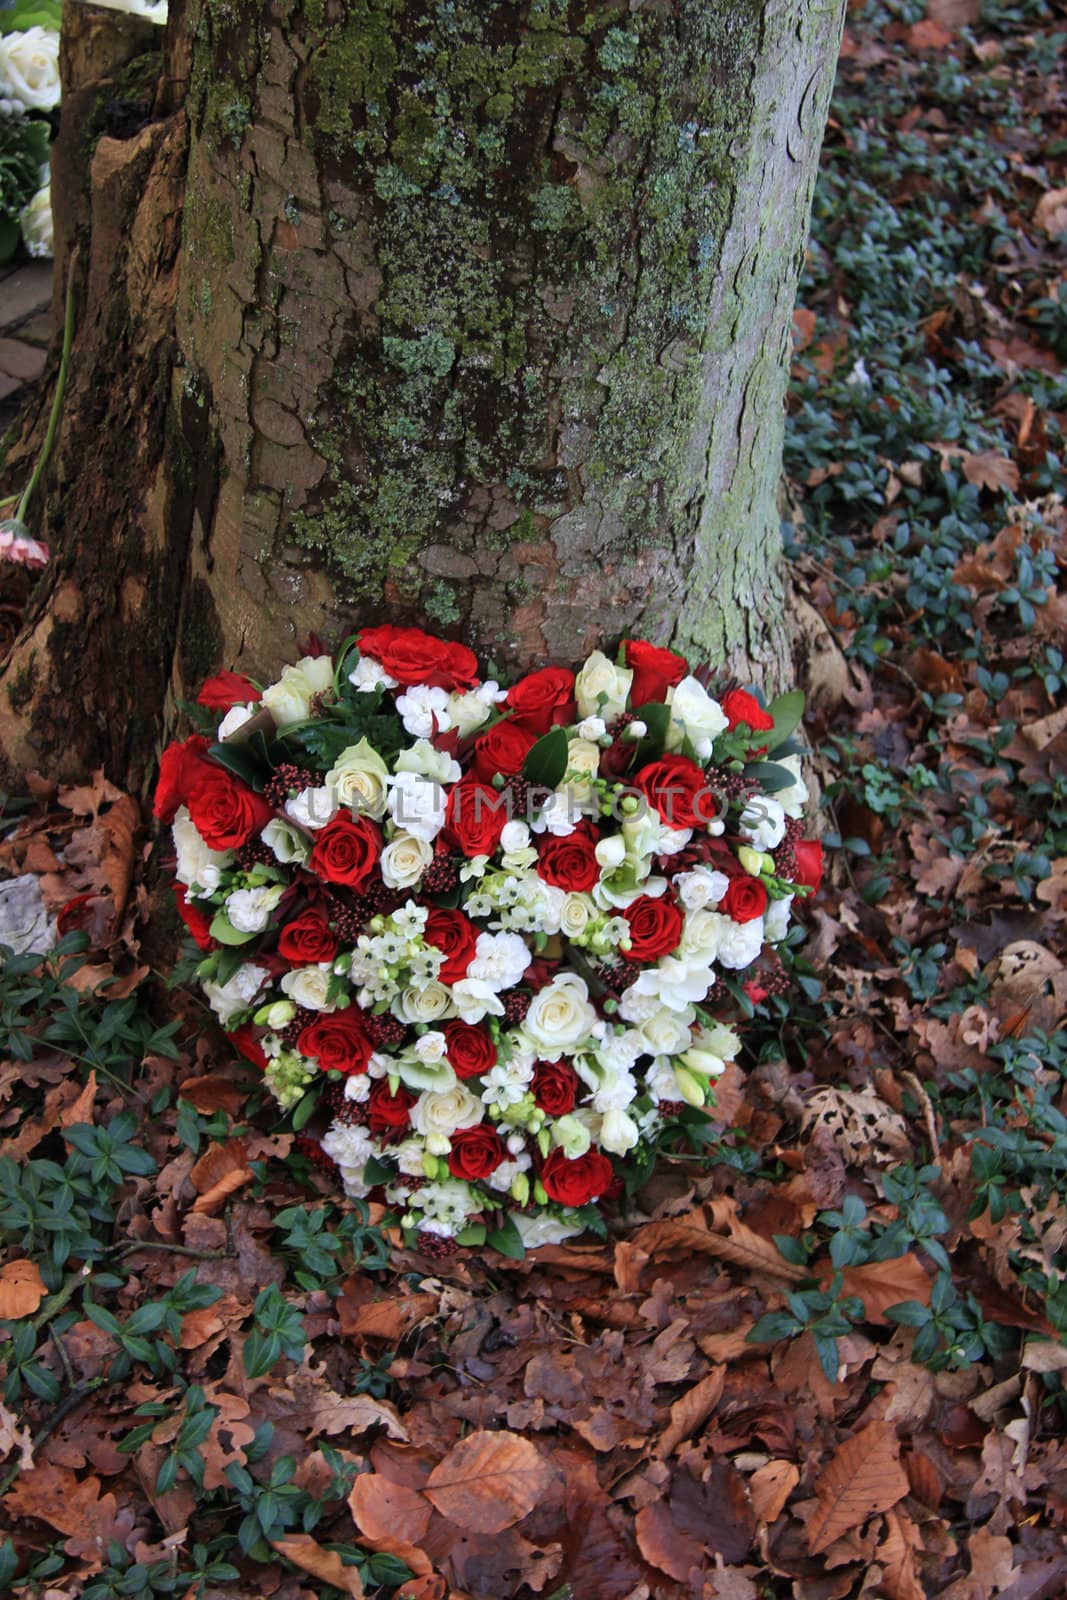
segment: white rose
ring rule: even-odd
[[[798,754],[792,754],[787,756],[775,758],[778,765],[785,767],[795,777],[792,784],[778,791],[776,797],[788,818],[797,820],[803,815],[804,807],[810,797],[810,793],[802,774],[802,757]]]
[[[437,981],[432,981],[420,990],[413,987],[405,988],[393,1003],[394,1011],[401,1020],[414,1024],[420,1022],[429,1023],[453,1014],[453,1001],[448,989]]]
[[[236,890],[227,897],[225,904],[226,915],[232,927],[238,932],[251,934],[261,932],[268,926],[270,915],[284,893],[284,885],[265,886]]]
[[[596,716],[609,723],[624,711],[633,680],[633,670],[623,667],[616,667],[601,651],[594,651],[585,662],[575,679],[575,694],[580,719]]]
[[[181,806],[175,816],[172,831],[177,856],[176,879],[188,888],[192,896],[211,894],[218,889],[222,870],[232,863],[234,853],[213,851],[205,842],[192,821],[187,807]]]
[[[364,737],[355,744],[345,749],[325,776],[324,783],[338,806],[381,820],[385,810],[388,769],[383,759]]]
[[[454,693],[448,697],[447,709],[451,724],[458,730],[461,738],[466,738],[482,727],[491,715],[493,702],[483,695],[481,691],[491,686],[487,684],[481,686],[480,690],[469,691],[461,694]],[[493,690],[498,686],[492,684]]]
[[[447,800],[446,792],[440,784],[417,773],[403,771],[388,780],[389,789],[387,803],[389,813],[398,827],[422,840],[433,841],[444,825]]]
[[[646,1043],[649,1053],[658,1056],[669,1056],[677,1054],[689,1046],[691,1038],[690,1024],[693,1018],[692,1011],[677,1013],[665,1008],[660,1010],[652,1017],[641,1023],[639,1031]]]
[[[268,980],[270,975],[267,969],[250,964],[243,964],[223,986],[212,980],[206,980],[202,987],[210,1005],[224,1027],[237,1014],[248,1009],[263,983]]]
[[[565,1114],[557,1119],[551,1126],[551,1135],[554,1146],[561,1149],[568,1160],[578,1159],[589,1150],[592,1140],[591,1133],[587,1123],[573,1114]]]
[[[333,662],[329,656],[312,657],[308,656],[283,670],[280,680],[265,691],[261,703],[271,714],[277,726],[282,727],[306,720],[311,714],[311,701],[332,687],[334,678]]]
[[[463,773],[460,764],[448,752],[437,750],[427,739],[418,739],[411,747],[400,752],[396,758],[394,765],[397,773],[406,772],[417,773],[442,785],[447,785],[457,782]]]
[[[790,895],[771,902],[768,906],[764,918],[764,938],[770,943],[778,943],[786,937],[789,926],[791,905],[794,897]]]
[[[23,242],[31,258],[50,259],[54,253],[54,236],[50,184],[47,164],[42,170],[46,180],[19,214],[19,221]]]
[[[336,815],[339,808],[332,791],[324,786],[305,789],[285,802],[284,811],[298,826],[313,831],[323,829]]]
[[[573,891],[565,894],[559,916],[559,931],[566,937],[572,939],[580,937],[585,931],[591,921],[595,920],[597,911],[590,896],[582,892]]]
[[[545,1245],[558,1244],[580,1233],[582,1229],[580,1225],[573,1225],[547,1213],[535,1214],[517,1212],[512,1214],[512,1219],[527,1250],[532,1250]]]
[[[396,699],[396,707],[406,731],[416,737],[432,739],[437,732],[446,732],[451,726],[451,718],[448,707],[450,698],[443,688],[420,685],[411,687]]]
[[[433,860],[434,852],[432,845],[408,833],[400,833],[386,846],[381,855],[379,864],[384,883],[390,888],[401,889],[412,887],[418,882]]]
[[[784,838],[786,827],[786,813],[780,802],[770,796],[759,795],[753,797],[748,803],[740,818],[739,829],[758,850],[765,852],[773,851]]]
[[[260,836],[272,851],[278,861],[283,864],[304,863],[310,854],[311,845],[302,831],[280,818],[273,818],[263,829]]]
[[[637,1144],[640,1136],[637,1125],[624,1109],[613,1108],[605,1112],[599,1134],[599,1143],[604,1150],[617,1155],[624,1155]]]
[[[336,1005],[329,1002],[327,997],[332,971],[332,964],[327,962],[291,970],[283,975],[280,981],[280,987],[296,1004],[310,1010],[328,1012],[336,1011]]]
[[[689,676],[668,692],[667,699],[670,710],[670,722],[666,748],[673,750],[680,748],[687,737],[700,760],[706,760],[711,757],[714,741],[728,726],[728,719],[717,701],[711,698],[696,678]]]
[[[548,1060],[554,1058],[550,1052],[573,1052],[595,1029],[599,1019],[588,998],[587,985],[577,974],[566,972],[558,975],[535,996],[523,1024],[524,1032],[543,1049]]]
[[[348,680],[360,692],[370,692],[380,687],[387,688],[397,687],[397,680],[384,671],[382,664],[371,657],[361,655],[353,671],[348,674]]]
[[[577,732],[580,739],[595,742],[604,737],[607,731],[606,724],[601,716],[585,717],[578,725]]]
[[[577,782],[571,775],[568,779],[567,788],[576,798],[587,799],[593,794],[592,779],[598,774],[601,755],[601,748],[596,744],[581,738],[570,739],[567,748],[568,775],[578,774]]]
[[[457,1128],[477,1125],[484,1117],[484,1107],[463,1082],[458,1081],[446,1090],[429,1090],[422,1094],[410,1114],[412,1127],[425,1138],[433,1134],[451,1135]]]
[[[512,820],[505,824],[501,834],[500,847],[503,853],[510,855],[527,850],[530,845],[530,829],[526,823],[520,820]]]
[[[12,101],[23,111],[48,111],[58,105],[60,97],[59,54],[59,32],[38,25],[21,31],[0,35],[0,97]]]

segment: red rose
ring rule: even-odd
[[[506,1154],[505,1148],[497,1131],[489,1125],[480,1125],[456,1130],[451,1136],[451,1147],[448,1159],[449,1170],[454,1177],[471,1182],[486,1178],[504,1161]]]
[[[721,699],[721,707],[728,720],[728,726],[730,731],[743,723],[753,731],[768,731],[774,728],[774,720],[752,695],[743,690],[738,689],[729,691]]]
[[[582,821],[569,836],[543,835],[538,843],[537,873],[542,880],[567,892],[589,892],[598,883],[600,870],[595,856],[596,838],[588,821]]]
[[[210,950],[216,948],[216,942],[209,931],[213,917],[205,914],[196,903],[189,900],[186,886],[176,883],[173,887],[178,914],[200,950]]]
[[[170,824],[180,806],[184,803],[201,766],[206,765],[203,757],[209,742],[203,735],[195,734],[183,742],[173,742],[161,753],[160,768],[153,804],[153,814],[162,822]]]
[[[768,996],[770,991],[753,980],[747,980],[742,983],[742,989],[754,1006],[760,1005]]]
[[[230,1033],[229,1038],[239,1054],[262,1071],[266,1071],[269,1063],[251,1023],[245,1023]]]
[[[374,1049],[365,1030],[360,1009],[353,1005],[342,1011],[322,1014],[304,1027],[297,1039],[297,1049],[301,1055],[317,1059],[320,1069],[324,1071],[335,1070],[347,1074],[364,1072]]]
[[[260,701],[263,693],[246,676],[224,669],[207,680],[201,689],[196,703],[214,711],[229,711],[234,705]]]
[[[186,802],[194,825],[210,848],[220,851],[240,848],[254,832],[258,834],[274,814],[272,806],[242,781],[222,768],[203,760],[192,775],[192,783]]]
[[[446,1051],[448,1060],[458,1078],[466,1080],[476,1076],[483,1076],[495,1066],[497,1059],[497,1049],[492,1037],[485,1029],[457,1018],[445,1023]]]
[[[300,916],[287,923],[282,929],[278,942],[278,952],[294,966],[314,964],[333,960],[338,951],[338,942],[322,913],[308,909]]]
[[[507,719],[497,723],[486,732],[478,735],[474,743],[473,771],[477,778],[487,783],[497,774],[507,777],[519,774],[529,750],[536,741],[536,735],[531,731]]]
[[[709,790],[706,775],[690,758],[679,755],[668,755],[644,767],[632,778],[632,785],[658,813],[662,821],[675,830],[702,826],[717,815],[716,796]]]
[[[652,963],[676,949],[681,939],[684,925],[684,915],[677,905],[671,898],[642,895],[622,911],[629,926],[631,948],[626,954],[626,960],[641,963]]]
[[[348,886],[358,892],[366,887],[376,868],[381,848],[381,834],[376,824],[364,816],[353,819],[341,813],[317,833],[308,863],[309,869],[325,881]]]
[[[371,1130],[379,1134],[408,1126],[410,1119],[410,1111],[415,1103],[415,1097],[402,1085],[398,1085],[396,1095],[391,1093],[388,1078],[381,1078],[373,1081],[367,1103],[368,1111],[368,1124]]]
[[[509,820],[510,798],[474,777],[467,776],[451,788],[447,802],[445,830],[448,840],[468,859],[478,855],[492,855],[498,846],[503,828]]]
[[[450,985],[463,978],[476,950],[477,930],[463,912],[457,909],[434,907],[429,910],[424,932],[425,942],[442,951],[446,959],[438,974],[439,981]]]
[[[438,639],[417,628],[403,628],[389,624],[363,630],[358,641],[361,654],[378,661],[386,672],[402,686],[426,685],[451,690],[473,688],[478,682],[478,663],[473,652],[462,644]]]
[[[738,876],[733,878],[725,896],[716,909],[738,923],[746,923],[763,915],[767,904],[767,891],[759,880],[750,876]]]
[[[558,1147],[552,1151],[544,1163],[540,1175],[541,1182],[549,1198],[569,1207],[579,1207],[602,1195],[612,1183],[614,1175],[610,1160],[602,1153],[592,1148],[578,1158],[568,1159]]]
[[[634,673],[629,699],[631,707],[635,708],[654,702],[665,702],[668,689],[677,685],[688,673],[688,665],[683,658],[671,651],[640,640],[624,640],[625,663]]]
[[[508,691],[506,704],[512,711],[511,723],[522,727],[540,737],[553,726],[570,724],[575,718],[574,687],[575,678],[572,670],[556,667],[547,667],[523,677]]]
[[[549,1116],[560,1117],[572,1111],[576,1101],[579,1081],[576,1073],[569,1063],[562,1060],[552,1062],[542,1061],[536,1064],[531,1085],[531,1089],[536,1105]]]
[[[824,866],[822,842],[815,840],[800,840],[793,845],[795,865],[792,876],[792,881],[801,886],[805,886],[816,892],[821,885]]]

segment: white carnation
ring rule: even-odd
[[[323,786],[305,789],[286,801],[284,808],[286,815],[300,827],[312,831],[317,831],[325,827],[336,816],[339,809],[338,801],[330,788]]]
[[[396,699],[396,705],[406,731],[413,736],[431,740],[435,733],[447,731],[452,725],[447,692],[442,688],[420,685],[409,688]]]
[[[223,1026],[227,1025],[234,1016],[248,1009],[263,984],[270,976],[267,969],[250,964],[243,964],[222,986],[213,980],[206,980],[203,984],[203,990],[210,1006]]]
[[[390,816],[399,828],[416,837],[428,841],[434,840],[444,824],[447,801],[446,792],[440,783],[414,772],[403,771],[388,780],[389,786],[387,805]]]
[[[260,887],[235,890],[227,898],[225,904],[226,915],[232,927],[238,932],[252,934],[261,932],[268,926],[271,913],[277,905],[285,891],[283,885],[265,885]]]

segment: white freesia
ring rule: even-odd
[[[721,1022],[702,1028],[700,1036],[701,1046],[726,1060],[733,1060],[741,1049],[740,1037],[734,1030]]]
[[[324,783],[338,806],[380,820],[385,810],[388,769],[384,761],[365,737],[355,744],[345,749],[325,776]]]
[[[398,686],[398,681],[386,672],[381,663],[369,656],[361,655],[355,667],[348,675],[348,681],[360,692],[370,692],[378,688],[393,688]]]
[[[535,995],[523,1024],[523,1030],[546,1054],[546,1059],[552,1059],[551,1053],[572,1053],[599,1028],[597,1014],[588,997],[588,989],[583,979],[575,973],[565,972],[557,975]]]
[[[571,790],[565,788],[544,798],[537,815],[530,824],[533,832],[539,834],[547,832],[556,837],[566,837],[573,833],[581,820],[583,814],[579,799]]]
[[[300,829],[281,818],[273,818],[263,829],[260,836],[264,843],[268,846],[281,864],[304,863],[311,851],[311,845],[306,836]]]
[[[456,1012],[463,1021],[470,1023],[478,1023],[488,1015],[503,1016],[505,1008],[494,986],[483,980],[466,977],[451,986],[451,996]]]
[[[575,679],[575,694],[579,717],[583,719],[596,716],[608,723],[624,712],[633,679],[633,669],[615,666],[601,651],[594,651],[587,659]]]
[[[684,1012],[692,1005],[702,1003],[715,978],[710,967],[678,957],[662,957],[656,967],[643,971],[632,986],[639,994],[655,996],[661,1004],[675,1011]]]
[[[203,984],[203,989],[208,1002],[221,1024],[225,1027],[237,1014],[248,1009],[262,985],[270,976],[267,969],[246,963],[239,967],[227,982],[221,985],[214,980],[206,980]]]
[[[19,221],[23,242],[30,256],[39,259],[50,259],[54,254],[54,233],[49,170],[47,165],[41,169],[46,179],[19,214]]]
[[[598,775],[601,752],[599,745],[581,738],[572,738],[567,745],[567,789],[577,799],[588,801],[593,793],[592,780]]]
[[[59,31],[39,26],[0,35],[0,98],[11,103],[15,111],[49,111],[58,105],[60,99],[59,50]]]
[[[535,1214],[516,1212],[511,1215],[526,1250],[532,1250],[542,1246],[558,1244],[582,1232],[582,1225],[571,1223],[547,1213]]]
[[[428,842],[434,840],[444,825],[447,800],[446,790],[439,783],[414,772],[404,771],[388,779],[389,789],[387,803],[389,813],[398,828]]]
[[[182,806],[177,811],[173,825],[173,838],[177,856],[176,877],[194,897],[213,893],[218,889],[222,871],[233,862],[233,852],[217,852],[209,847],[197,830],[186,807]]]
[[[709,910],[699,910],[688,914],[685,919],[682,936],[678,948],[678,953],[682,958],[708,965],[716,960],[724,938],[734,925],[731,919],[717,912]]]
[[[280,680],[264,690],[261,705],[269,711],[279,728],[305,720],[311,715],[311,701],[332,687],[334,678],[333,660],[330,656],[302,657],[295,665],[284,667]]]
[[[416,1040],[412,1047],[415,1054],[424,1062],[438,1062],[447,1058],[447,1039],[445,1034],[439,1030],[429,1030]]]
[[[232,927],[238,932],[252,934],[261,932],[268,926],[271,913],[277,905],[285,891],[284,885],[266,885],[259,887],[235,890],[227,896],[225,903],[226,915]]]
[[[280,981],[280,987],[296,1004],[310,1010],[325,1012],[333,1012],[337,1006],[328,1000],[328,991],[332,974],[332,963],[326,962],[291,970],[283,975]]]
[[[245,704],[234,704],[222,719],[218,727],[217,736],[219,741],[225,740],[233,735],[255,715],[258,708],[257,703],[253,702]]]
[[[691,1070],[707,1078],[720,1077],[725,1070],[726,1063],[723,1059],[699,1043],[695,1044],[681,1056],[682,1063]]]
[[[772,851],[781,843],[786,831],[786,814],[781,803],[770,796],[760,795],[753,797],[748,803],[740,818],[739,829],[758,850],[766,852]]]
[[[793,776],[793,783],[777,791],[776,798],[788,818],[796,820],[803,816],[804,807],[811,795],[802,773],[802,757],[798,754],[792,754],[787,756],[775,757],[776,764],[786,768]]]
[[[670,721],[666,748],[676,750],[688,739],[699,759],[706,760],[711,756],[715,739],[728,728],[728,719],[718,702],[711,697],[695,677],[688,676],[667,692],[667,700],[670,710]]]
[[[329,787],[321,786],[306,789],[287,800],[284,807],[287,816],[300,827],[313,831],[323,829],[337,815],[339,808],[335,795]]]
[[[443,688],[420,685],[409,688],[401,695],[396,698],[396,707],[406,731],[416,737],[431,739],[435,733],[447,731],[452,726],[447,692]]]
[[[382,852],[379,863],[383,880],[387,887],[395,889],[407,889],[417,884],[434,859],[434,850],[432,844],[408,832],[401,832],[394,837]]]
[[[459,1128],[477,1125],[484,1119],[484,1108],[480,1100],[459,1080],[444,1090],[429,1090],[421,1095],[410,1113],[412,1127],[425,1138],[433,1134],[450,1135]]]
[[[638,1143],[640,1136],[638,1126],[625,1110],[620,1108],[611,1108],[604,1114],[599,1134],[599,1143],[604,1150],[620,1156],[624,1155]]]
[[[451,755],[434,747],[428,740],[420,738],[414,744],[397,755],[394,765],[397,773],[405,772],[416,773],[441,785],[449,785],[458,781],[462,774],[461,766]]]

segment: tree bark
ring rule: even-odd
[[[74,768],[101,758],[114,776],[137,776],[165,706],[218,664],[269,675],[307,639],[386,617],[461,636],[504,665],[571,659],[620,634],[641,633],[775,686],[789,676],[776,501],[791,311],[842,19],[844,0],[303,0],[195,0],[173,6],[161,80],[145,126],[98,132],[114,81],[79,85],[90,192],[66,236],[79,238],[81,314],[70,395],[45,512],[56,556],[0,685],[0,729],[13,764]],[[67,32],[87,26],[79,5],[66,10]]]

